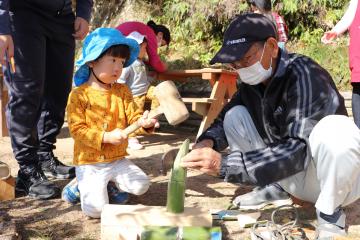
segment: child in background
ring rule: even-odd
[[[351,83],[353,88],[352,95],[352,111],[355,124],[360,128],[360,49],[359,45],[360,37],[360,7],[359,0],[351,0],[347,9],[345,13],[339,22],[334,26],[332,30],[325,32],[321,39],[324,44],[329,44],[333,43],[333,40],[348,30],[349,30],[350,39],[349,50],[349,62],[351,74]]]
[[[262,14],[266,16],[272,21],[273,21],[276,27],[277,27],[278,35],[278,46],[283,49],[286,49],[286,43],[288,40],[288,28],[282,16],[280,16],[277,12],[273,12],[272,9],[272,5],[271,0],[248,0],[248,5],[249,3],[252,12]]]
[[[136,31],[145,36],[147,41],[147,45],[146,49],[148,57],[148,62],[144,62],[153,68],[157,72],[162,72],[166,71],[167,67],[165,63],[161,61],[161,60],[158,54],[158,48],[166,45],[169,46],[171,39],[170,32],[168,28],[163,25],[156,24],[155,22],[150,20],[147,24],[140,22],[133,21],[129,22],[124,22],[115,28],[120,31],[123,35],[128,36],[132,32]]]
[[[127,84],[131,91],[133,95],[134,101],[139,109],[143,112],[146,99],[151,101],[151,110],[159,106],[159,102],[154,95],[154,86],[150,86],[152,78],[148,77],[147,72],[146,66],[143,61],[146,55],[146,49],[148,44],[145,36],[136,31],[135,31],[131,33],[126,37],[136,40],[140,47],[140,51],[137,59],[129,67],[125,67],[118,82],[121,83]],[[129,149],[138,150],[143,148],[143,144],[140,144],[135,134],[131,134],[128,140],[129,144],[128,147]]]
[[[109,181],[114,182],[118,188],[122,191],[138,195],[145,193],[150,185],[148,176],[138,167],[126,158],[127,137],[122,130],[130,124],[137,122],[143,127],[137,131],[144,133],[152,132],[154,128],[158,124],[156,119],[147,119],[148,111],[142,115],[140,110],[136,108],[130,91],[126,85],[115,83],[120,76],[123,68],[128,66],[136,60],[140,49],[136,41],[126,38],[116,29],[108,28],[98,28],[85,38],[82,53],[82,57],[76,64],[78,68],[74,78],[77,88],[73,89],[68,99],[67,114],[70,133],[74,139],[74,164],[76,168],[76,176],[80,193],[82,211],[89,217],[99,218],[104,205],[109,202],[107,187]]]

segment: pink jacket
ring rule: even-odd
[[[347,9],[341,20],[334,26],[335,27],[331,30],[339,35],[343,33],[348,29],[350,34],[349,55],[349,65],[351,73],[351,82],[360,82],[360,49],[358,44],[360,40],[360,7],[359,0],[351,0]]]
[[[360,6],[359,2],[358,2],[355,16],[350,26],[349,31],[350,35],[349,56],[349,61],[351,73],[351,82],[360,82],[360,48],[359,44],[360,40]]]
[[[156,36],[154,32],[150,27],[143,23],[134,21],[132,22],[126,22],[116,27],[116,29],[120,31],[122,34],[126,36],[130,34],[131,32],[136,31],[145,36],[146,36],[147,42],[147,53],[149,60],[148,64],[153,67],[155,71],[159,72],[163,72],[167,69],[165,65],[161,60],[158,54],[157,53],[157,47],[158,49]]]

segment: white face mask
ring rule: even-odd
[[[270,78],[272,73],[272,57],[271,59],[270,66],[268,69],[264,69],[264,68],[261,63],[262,58],[264,53],[266,42],[265,42],[263,50],[261,57],[261,59],[254,64],[248,67],[237,69],[237,73],[239,74],[241,81],[247,84],[252,85],[256,85]]]

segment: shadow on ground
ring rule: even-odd
[[[18,197],[14,200],[0,202],[0,219],[7,222],[14,222],[17,230],[24,239],[40,239],[44,240],[71,239],[100,239],[100,221],[96,219],[88,219],[82,214],[80,205],[69,205],[59,198],[45,201],[37,200],[26,197]],[[147,173],[151,180],[152,184],[148,192],[141,196],[131,196],[129,204],[137,204],[165,206],[169,171],[166,176],[160,174],[162,154],[168,150],[179,146],[186,138],[195,139],[195,132],[182,129],[169,129],[162,128],[160,133],[140,138],[140,140],[145,146],[144,150],[130,152],[129,158]],[[202,174],[196,171],[188,171],[186,198],[185,205],[189,207],[199,206],[208,209],[226,209],[232,201],[235,196],[251,191],[252,186],[236,185],[224,182],[222,179]],[[221,226],[225,239],[249,239],[249,229],[241,229],[236,221],[217,221],[213,224]],[[359,239],[360,227],[360,200],[346,208],[350,236],[354,239]],[[309,223],[314,224],[316,219],[314,206],[308,207],[298,207],[299,214],[302,226],[306,228],[310,240],[313,235],[314,229]],[[271,213],[275,209],[270,207],[261,211],[261,220],[270,220]],[[72,156],[72,152],[68,152],[66,147],[56,155],[61,159],[65,156]],[[70,141],[66,127],[61,134],[63,143]],[[57,185],[62,188],[69,181],[55,181]],[[286,217],[286,211],[280,215]],[[10,141],[6,147],[11,148]]]

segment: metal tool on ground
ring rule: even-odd
[[[261,213],[257,211],[255,212],[246,212],[239,210],[223,210],[211,209],[210,212],[212,214],[213,220],[228,221],[238,221],[241,228],[251,227],[255,222],[256,224],[257,220],[261,215]]]
[[[166,118],[170,125],[176,125],[184,121],[189,117],[189,113],[175,85],[172,81],[164,81],[157,85],[154,92],[155,95],[160,104],[160,106],[153,110],[149,112],[148,118],[156,118],[162,114],[164,114]],[[123,130],[128,135],[141,127],[137,121]]]

